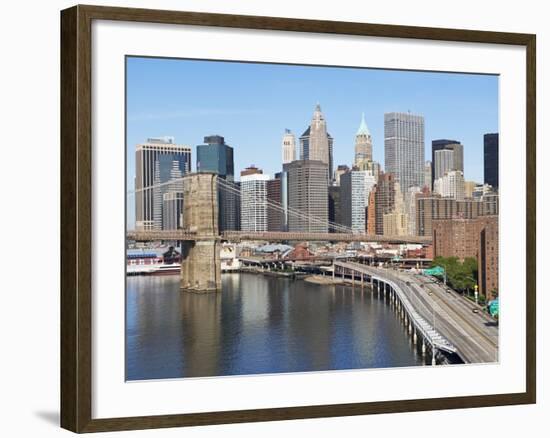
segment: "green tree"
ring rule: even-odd
[[[439,266],[443,267],[445,270],[448,284],[456,290],[461,291],[468,291],[473,288],[477,283],[477,262],[476,258],[470,257],[467,258],[461,263],[457,257],[448,257],[446,258],[439,256],[432,261],[432,267]]]

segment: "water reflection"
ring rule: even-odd
[[[398,319],[386,303],[368,291],[340,286],[321,286],[299,281],[248,274],[224,274],[222,281],[223,292],[219,294],[193,294],[180,292],[178,276],[154,277],[127,277],[127,310],[126,371],[128,380],[327,370],[420,365],[423,360],[417,354]]]

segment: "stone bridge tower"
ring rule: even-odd
[[[184,229],[197,235],[197,239],[193,241],[184,241],[182,245],[181,278],[181,288],[186,291],[197,292],[216,292],[221,291],[220,239],[218,227],[218,204],[217,175],[210,173],[194,173],[185,177],[183,191],[184,204],[183,225]]]

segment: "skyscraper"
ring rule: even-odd
[[[421,187],[426,187],[430,192],[432,189],[432,163],[431,161],[427,161],[425,162],[424,171],[424,185]]]
[[[329,184],[332,185],[333,183],[332,176],[334,171],[333,162],[334,162],[333,139],[330,135],[331,134],[327,134],[328,138],[329,150],[329,154],[328,173],[329,171],[328,178]]]
[[[285,133],[282,140],[282,163],[285,164],[296,160],[296,142],[294,134],[288,129],[285,129]]]
[[[384,114],[385,152],[385,161],[386,173],[391,173],[400,184],[402,190],[405,191],[410,187],[415,186],[422,186],[424,182],[424,120],[423,116],[406,113],[401,113],[393,112]]]
[[[434,182],[438,179],[444,176],[448,171],[456,170],[455,161],[455,152],[450,149],[441,149],[434,152],[434,177]]]
[[[283,231],[282,190],[282,172],[275,174],[275,178],[267,181],[267,193],[268,209],[267,213],[268,217],[268,231]]]
[[[364,233],[366,228],[366,218],[369,196],[372,189],[376,182],[374,175],[368,171],[362,171],[354,169],[342,175],[340,179],[340,196],[342,223],[346,226],[352,229],[353,233]]]
[[[204,145],[197,145],[197,172],[211,172],[217,174],[219,178],[224,180],[220,186],[218,192],[218,215],[219,219],[218,224],[220,231],[233,230],[238,230],[240,225],[238,215],[240,201],[238,193],[238,186],[234,184],[234,167],[233,148],[226,144],[223,136],[214,135],[204,137]]]
[[[492,186],[496,190],[498,190],[499,184],[499,134],[497,133],[484,134],[484,183]]]
[[[182,176],[191,170],[191,150],[189,146],[174,144],[174,137],[162,137],[158,138],[150,138],[144,143],[136,145],[136,158],[135,163],[136,169],[135,186],[136,230],[157,230],[162,229],[163,221],[162,207],[164,194],[169,191],[169,184],[165,184],[174,178],[174,165]]]
[[[340,177],[345,173],[349,171],[350,169],[347,165],[343,164],[345,165],[338,165],[333,177],[335,186],[339,186],[340,184]]]
[[[328,233],[328,165],[318,160],[298,160],[284,165],[284,170],[287,174],[288,188],[288,206],[289,210],[288,219],[288,227],[290,232],[313,232]]]
[[[233,230],[240,230],[240,182],[230,181],[226,181],[220,182],[219,179],[218,202],[219,203],[218,210],[218,215],[219,219],[218,224],[220,231]]]
[[[268,213],[267,190],[267,184],[270,178],[269,175],[261,173],[253,173],[241,176],[241,192],[241,231],[263,232],[268,230]]]
[[[281,227],[282,231],[288,231],[289,209],[288,211],[289,206],[288,201],[288,173],[283,167],[283,171],[275,175],[280,175],[279,178],[281,182],[281,195],[282,217],[282,225]]]
[[[167,230],[181,229],[183,225],[183,186],[182,173],[180,170],[178,161],[173,161],[170,176],[170,180],[175,181],[172,183],[167,185],[166,190],[163,194],[162,203],[162,229]]]
[[[464,181],[464,177],[462,171],[450,171],[440,178],[436,179],[434,183],[434,192],[446,198],[451,198],[455,199],[459,201],[463,201],[465,196]]]
[[[393,212],[396,202],[396,181],[393,174],[381,172],[379,176],[375,191],[374,204],[375,206],[374,217],[369,216],[368,221],[369,219],[368,229],[375,231],[375,234],[382,235],[384,234],[384,215]]]
[[[226,180],[230,181],[234,181],[234,172],[233,149],[232,147],[226,144],[223,136],[213,135],[204,137],[204,145],[197,145],[197,172],[211,172],[215,173]]]
[[[392,209],[388,212],[383,214],[383,234],[387,236],[400,236],[408,234],[408,216],[406,212],[403,198],[403,194],[401,191],[399,182],[394,182],[394,204]]]
[[[328,218],[330,222],[342,225],[341,203],[340,201],[341,197],[340,195],[341,191],[339,185],[334,185],[328,187]],[[331,229],[330,232],[335,231]]]
[[[372,235],[376,235],[376,199],[377,195],[378,185],[375,185],[372,189],[369,195],[369,199],[367,209],[366,230],[367,234]]]
[[[317,104],[313,114],[312,120],[309,126],[300,138],[300,160],[317,160],[327,164],[329,174],[328,178],[332,178],[333,166],[333,139],[327,131],[327,125],[323,115],[319,104]]]
[[[408,191],[404,193],[404,210],[408,217],[408,224],[407,235],[416,235],[416,204],[417,197],[421,195],[422,192],[427,193],[430,191],[426,185],[422,189],[418,187],[410,187]],[[431,171],[431,165],[430,168]]]
[[[360,125],[355,137],[355,157],[354,164],[358,166],[365,161],[372,161],[372,138],[369,130],[366,123],[365,118],[363,112],[361,120]]]
[[[435,172],[436,163],[436,159],[435,152],[441,150],[450,150],[454,152],[453,159],[453,166],[450,170],[458,170],[464,172],[463,145],[459,141],[446,139],[438,139],[432,141],[432,186],[435,179],[443,175],[444,173],[436,177],[436,170]]]
[[[162,208],[163,230],[173,230],[182,228],[183,220],[183,192],[170,191],[163,195],[163,206]]]

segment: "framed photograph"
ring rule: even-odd
[[[61,426],[77,433],[535,403],[536,370],[535,197],[535,35],[466,30],[75,5],[61,12]]]

